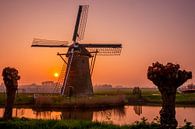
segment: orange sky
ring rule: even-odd
[[[56,80],[53,76],[54,72],[60,72],[61,67],[63,62],[60,58],[56,56],[56,53],[66,51],[66,49],[36,48],[31,48],[32,39],[36,37],[39,38],[63,40],[71,42],[76,17],[79,4],[90,4],[89,13],[85,36],[83,43],[104,43],[123,43],[123,48],[121,56],[109,57],[102,57],[98,56],[93,76],[93,84],[102,84],[107,83],[115,85],[136,86],[153,86],[153,84],[146,78],[147,68],[152,62],[158,61],[163,63],[172,62],[181,64],[182,68],[195,72],[195,61],[194,57],[195,45],[195,0],[149,0],[96,0],[60,0],[56,1],[52,0],[41,0],[37,1],[33,0],[0,0],[0,60],[1,58],[0,68],[1,72],[5,66],[17,67],[21,76],[20,84],[37,83],[47,80]],[[189,83],[194,82],[194,78],[188,82]]]

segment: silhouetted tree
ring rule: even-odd
[[[161,129],[176,129],[177,125],[178,124],[176,119],[175,118],[175,103],[176,91],[179,86],[180,86],[189,79],[193,78],[192,77],[192,72],[188,72],[184,70],[180,70],[180,65],[178,64],[167,63],[167,65],[159,64],[161,63],[155,62],[157,63],[153,63],[152,66],[149,66],[147,75],[148,79],[152,81],[158,88],[162,96],[162,100],[163,100],[162,104],[162,108],[160,112],[160,117]]]
[[[19,74],[18,76],[18,71],[14,68],[6,67],[5,69],[4,67],[2,74],[5,86],[6,86],[6,91],[7,97],[6,101],[5,110],[3,118],[6,120],[11,119],[12,117],[12,110],[14,103],[16,92],[16,91],[18,87],[18,82],[17,82],[20,78]]]

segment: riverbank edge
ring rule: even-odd
[[[144,98],[137,99],[133,98],[134,99],[129,98],[131,99],[128,99],[128,102],[124,105],[128,105],[132,106],[136,105],[141,106],[160,106],[162,105],[162,101],[161,100],[157,101],[151,101]],[[195,100],[191,100],[193,101],[178,101],[180,102],[176,101],[175,103],[177,108],[178,107],[195,107]]]
[[[136,106],[134,105],[139,106],[161,106],[161,102],[140,102],[140,100],[136,101],[135,103],[135,101],[131,102],[118,105],[110,105],[112,104],[107,105],[103,104],[105,105],[87,105],[83,106],[79,105],[71,105],[73,104],[67,105],[43,105],[39,106],[32,104],[16,104],[15,103],[14,108],[25,108],[40,109],[40,108],[45,110],[46,109],[51,110],[55,109],[59,110],[63,109],[66,110],[64,109],[71,110],[90,110],[88,109],[93,110],[106,110],[116,108],[123,108],[125,106]],[[176,107],[190,107],[194,108],[195,106],[195,104],[193,104],[187,103],[189,104],[183,103],[184,104],[180,103],[176,103]],[[5,104],[0,104],[0,108],[4,108],[5,106]]]

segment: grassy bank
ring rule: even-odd
[[[126,99],[127,98],[123,95],[107,96],[98,96],[94,95],[96,96],[86,97],[73,97],[69,98],[60,96],[39,96],[35,101],[35,106],[40,107],[53,107],[53,105],[58,108],[68,108],[75,109],[80,108],[78,109],[85,108],[104,108],[117,107],[124,106],[126,102],[125,103]]]
[[[141,89],[142,93],[142,97],[140,98],[137,97],[132,94],[132,89],[130,88],[128,89],[117,89],[103,90],[99,90],[95,91],[95,94],[98,95],[106,95],[110,96],[119,95],[126,95],[127,101],[126,101],[127,103],[125,104],[136,105],[134,104],[147,105],[161,105],[162,102],[160,92],[159,93],[158,89],[147,88],[143,88]],[[195,93],[187,94],[183,94],[177,93],[176,96],[176,105],[179,106],[195,106]]]
[[[121,126],[109,124],[104,123],[87,121],[71,120],[36,120],[28,119],[22,118],[24,119],[15,119],[7,121],[0,120],[0,129],[159,129],[159,123],[157,122],[148,123],[145,119],[143,119],[139,122],[135,122],[135,123],[131,125],[127,125]],[[194,127],[190,122],[186,122],[186,125],[180,128],[181,129],[194,129]]]
[[[81,108],[79,107],[85,108],[87,107],[92,108],[96,107],[99,108],[104,107],[108,107],[121,106],[125,104],[134,105],[136,104],[141,105],[161,105],[161,96],[158,90],[156,89],[141,89],[142,91],[142,97],[140,98],[137,97],[132,94],[132,89],[110,89],[108,90],[95,90],[94,95],[95,96],[87,97],[74,97],[70,98],[64,97],[57,95],[47,94],[43,94],[42,93],[43,97],[41,97],[35,101],[33,97],[33,94],[22,94],[20,93],[17,95],[15,105],[18,106],[30,106],[49,107],[64,108],[64,107],[68,108],[70,107]],[[195,93],[191,94],[181,94],[177,93],[176,98],[176,104],[179,106],[195,106]],[[0,95],[0,105],[4,107],[6,95],[2,93]]]
[[[127,103],[126,96],[124,95],[116,95],[112,96],[102,95],[96,95],[89,97],[66,97],[58,95],[45,94],[41,94],[34,99],[33,94],[18,94],[16,98],[15,104],[16,108],[18,106],[27,107],[25,106],[31,107],[50,108],[68,108],[75,109],[80,108],[78,109],[85,108],[106,108],[119,107],[123,106]],[[6,97],[5,94],[0,94],[0,106],[4,106]]]

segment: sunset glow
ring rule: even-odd
[[[72,43],[72,36],[79,4],[85,4],[89,5],[89,13],[84,38],[80,43],[122,43],[123,47],[122,52],[120,56],[97,56],[93,73],[92,80],[94,85],[99,84],[107,84],[120,85],[130,87],[138,86],[143,87],[155,87],[147,78],[146,72],[149,65],[154,62],[158,61],[164,64],[168,62],[176,63],[180,64],[182,69],[186,69],[195,73],[195,61],[194,57],[195,43],[195,0],[149,0],[120,0],[93,0],[89,1],[85,0],[42,0],[38,1],[32,0],[12,0],[14,1],[1,0],[0,3],[0,55],[1,59],[0,68],[1,73],[4,67],[9,66],[17,68],[21,77],[19,84],[41,83],[42,81],[49,80],[55,81],[59,74],[55,71],[60,71],[64,62],[57,56],[57,52],[66,53],[67,48],[31,48],[33,38],[41,38],[46,39],[67,41]],[[195,82],[194,78],[186,83],[191,83]],[[3,82],[1,78],[0,84]]]

